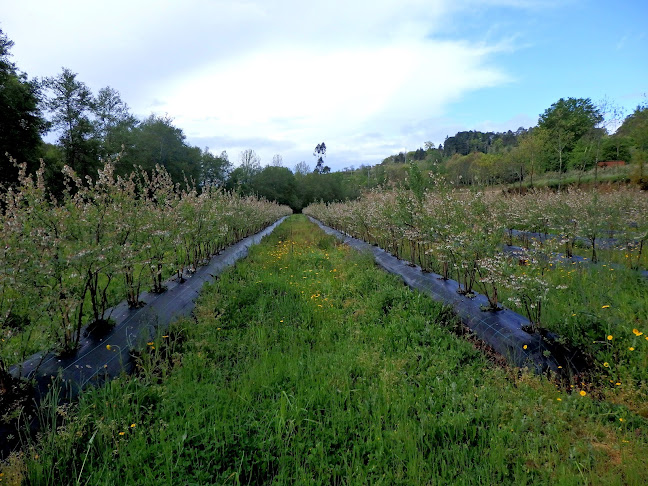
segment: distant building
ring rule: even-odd
[[[613,160],[615,161],[599,161],[597,165],[601,168],[614,167],[618,166],[622,166],[626,164],[625,161],[617,160]]]

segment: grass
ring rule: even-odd
[[[518,370],[496,367],[467,341],[449,332],[457,323],[442,305],[406,288],[398,279],[375,268],[372,259],[340,245],[301,216],[292,216],[202,294],[194,320],[184,320],[141,353],[139,374],[121,377],[103,387],[85,392],[75,406],[50,408],[43,437],[4,467],[4,481],[21,476],[31,484],[585,484],[646,484],[645,456],[648,451],[647,421],[620,406],[561,391],[545,379]]]
[[[60,351],[63,330],[59,315],[44,315],[39,319],[31,321],[21,316],[29,313],[19,306],[15,311],[15,320],[4,327],[0,328],[0,358],[4,359],[8,365],[20,363],[35,353],[50,350]],[[122,274],[115,274],[110,282],[107,291],[108,307],[114,306],[126,297],[127,287]],[[136,269],[136,275],[141,275],[141,292],[148,291],[152,288],[152,278],[146,268],[142,269],[142,265],[138,265]],[[91,298],[88,292],[84,301],[84,324],[88,324],[94,319],[92,308]],[[168,263],[163,269],[163,279],[165,280],[176,274]],[[100,275],[100,283],[102,287],[106,284],[108,278],[104,275]],[[22,302],[21,306],[29,306],[30,302]],[[110,317],[106,312],[106,318]]]
[[[600,392],[608,399],[622,402],[643,416],[648,418],[648,384],[645,380],[645,371],[648,367],[648,342],[645,338],[648,333],[648,281],[627,268],[600,264],[596,265],[558,265],[545,275],[553,289],[548,297],[550,305],[546,307],[545,317],[546,327],[564,337],[570,344],[592,357],[596,366],[595,375],[601,386]],[[562,284],[569,285],[567,290],[555,289]]]
[[[564,172],[561,179],[559,172],[548,172],[533,177],[533,187],[539,188],[543,187],[552,188],[564,187],[568,185],[589,185],[597,183],[606,183],[613,184],[618,183],[625,184],[630,182],[631,175],[634,168],[632,164],[622,166],[599,168],[597,172],[594,168],[584,171],[575,169]],[[531,187],[531,178],[527,175],[522,182],[522,186],[526,188]],[[510,188],[515,188],[519,186],[519,183],[511,183],[507,185]]]
[[[597,396],[617,403],[621,403],[648,419],[648,383],[645,378],[648,362],[648,281],[629,266],[626,255],[636,259],[632,252],[613,249],[596,250],[600,259],[598,264],[553,263],[543,277],[551,288],[543,307],[541,327],[557,334],[567,346],[583,353],[592,366],[585,374],[589,382],[579,385],[591,390],[596,389]],[[516,295],[514,291],[499,286],[498,290],[500,303],[525,316],[524,308],[517,306],[507,299]],[[438,273],[442,270],[433,255],[427,255],[428,268]],[[402,258],[411,261],[411,252],[405,240],[402,244]],[[591,249],[576,247],[573,253],[591,256]],[[518,266],[512,272],[519,274],[526,272],[528,267]],[[475,290],[483,293],[483,286],[477,283]],[[642,262],[647,258],[644,251]],[[456,273],[449,277],[456,279]]]

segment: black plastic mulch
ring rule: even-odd
[[[102,336],[91,335],[82,338],[78,352],[70,357],[61,357],[52,352],[35,354],[23,363],[12,367],[10,371],[13,376],[20,376],[35,380],[37,398],[42,397],[49,389],[54,378],[59,377],[65,385],[67,398],[73,398],[84,388],[90,384],[97,384],[118,375],[123,371],[130,372],[134,364],[131,358],[131,351],[144,348],[148,342],[167,329],[170,323],[181,317],[190,315],[195,305],[195,301],[204,283],[211,282],[226,268],[247,255],[249,246],[257,243],[265,236],[271,233],[285,218],[281,219],[260,232],[248,237],[229,247],[213,257],[206,266],[199,267],[194,274],[185,274],[183,284],[175,278],[166,282],[167,290],[160,294],[142,293],[140,298],[146,305],[137,309],[130,309],[125,301],[105,313],[116,322],[115,326],[107,333]]]
[[[78,396],[79,392],[90,385],[99,385],[125,372],[129,373],[134,370],[133,352],[145,348],[146,343],[163,334],[171,322],[191,314],[200,291],[205,282],[211,282],[228,267],[247,255],[249,247],[260,242],[263,237],[269,234],[283,221],[285,216],[255,235],[247,237],[212,257],[207,265],[199,267],[194,274],[184,274],[182,283],[176,277],[165,282],[167,290],[159,294],[145,292],[140,295],[140,299],[145,305],[136,309],[130,309],[125,301],[107,311],[106,317],[114,320],[116,325],[102,335],[87,333],[87,326],[83,331],[79,348],[73,356],[62,357],[53,352],[37,353],[21,364],[10,367],[10,373],[15,378],[28,378],[34,385],[31,398],[23,396],[29,428],[33,434],[38,430],[39,424],[34,409],[54,386],[58,391],[58,403],[66,403]],[[20,435],[28,432],[24,420],[14,419],[9,422],[0,422],[0,459],[7,457],[9,453],[19,447],[21,442]]]
[[[582,372],[580,358],[577,353],[567,350],[556,342],[557,336],[551,334],[529,333],[522,329],[530,325],[529,320],[509,309],[494,311],[482,311],[489,303],[485,296],[478,294],[471,298],[458,293],[459,285],[455,280],[443,280],[441,276],[433,273],[423,272],[421,268],[399,259],[380,248],[358,239],[351,237],[325,225],[314,218],[309,218],[328,234],[333,235],[348,245],[360,251],[371,253],[378,264],[386,270],[401,277],[408,286],[423,292],[438,301],[450,306],[465,325],[480,339],[515,366],[528,367],[538,373],[543,373],[550,370],[559,375],[565,376]]]
[[[591,259],[574,255],[570,257],[560,253],[554,253],[551,258],[553,263],[557,264],[566,265],[580,264],[581,265],[598,265],[592,262]],[[525,248],[517,246],[505,245],[502,247],[504,252],[519,258],[528,258],[529,253]],[[648,279],[648,270],[638,269],[640,270],[636,270],[638,275],[643,278]],[[613,264],[607,263],[606,265],[610,268],[620,269],[625,267],[619,264]]]

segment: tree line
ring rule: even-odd
[[[157,165],[165,168],[175,182],[193,181],[197,186],[224,182],[230,166],[226,153],[216,156],[207,150],[189,145],[182,130],[174,126],[171,117],[154,115],[142,120],[136,118],[122,99],[118,91],[108,86],[95,93],[69,68],[63,68],[58,75],[41,79],[30,79],[10,60],[13,43],[0,29],[0,184],[7,187],[18,182],[18,168],[10,159],[26,164],[32,174],[40,165],[40,158],[46,163],[45,179],[54,194],[62,194],[61,171],[64,166],[71,167],[80,177],[95,176],[109,159],[114,163],[116,175],[127,176],[136,167],[150,171]],[[53,131],[59,136],[55,144],[45,143],[41,137]]]
[[[174,125],[171,117],[153,114],[143,120],[135,117],[116,89],[108,86],[95,93],[70,69],[64,67],[58,75],[41,79],[29,79],[11,60],[12,41],[0,29],[0,144],[0,187],[8,188],[17,184],[19,176],[18,163],[26,163],[27,173],[36,173],[43,159],[45,170],[43,177],[46,185],[54,197],[64,194],[62,171],[67,165],[83,180],[96,177],[99,170],[110,160],[116,176],[126,177],[135,169],[152,173],[157,166],[164,168],[174,183],[195,186],[199,191],[206,187],[224,187],[244,195],[256,195],[291,206],[296,211],[316,200],[341,200],[358,195],[345,178],[330,173],[330,168],[323,163],[327,147],[323,141],[314,148],[316,163],[312,172],[307,162],[300,162],[293,170],[283,167],[282,156],[275,155],[271,165],[264,168],[258,155],[251,148],[239,154],[239,165],[235,168],[225,150],[216,156],[206,148],[191,146],[182,130]],[[53,130],[58,136],[56,143],[45,143],[42,137]]]
[[[634,180],[642,186],[648,187],[648,175],[644,167],[648,156],[648,103],[644,102],[626,116],[624,109],[607,100],[596,104],[588,98],[561,98],[540,114],[537,125],[528,129],[521,127],[515,131],[497,132],[463,131],[445,139],[444,144],[425,143],[424,147],[407,153],[403,152],[384,159],[382,165],[420,161],[427,162],[427,168],[443,173],[452,181],[460,185],[512,183],[526,179],[533,185],[534,177],[549,172],[555,172],[560,180],[563,173],[570,170],[586,171],[597,168],[599,162],[613,160],[635,165]]]

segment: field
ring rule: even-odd
[[[433,484],[644,484],[648,478],[644,466],[648,443],[646,420],[623,407],[558,388],[547,379],[495,364],[469,341],[453,333],[458,323],[442,305],[406,288],[397,278],[376,269],[371,259],[339,244],[301,216],[293,216],[203,293],[194,320],[184,320],[141,353],[139,372],[83,394],[77,405],[42,409],[46,425],[42,438],[4,466],[4,480],[21,476],[32,484],[162,484]]]
[[[647,267],[646,244],[648,232],[648,196],[640,191],[590,192],[578,190],[560,193],[546,192],[530,193],[524,196],[454,190],[441,186],[434,192],[418,192],[414,189],[373,192],[354,202],[311,205],[305,212],[328,225],[381,247],[397,256],[459,283],[464,294],[469,296],[479,292],[487,296],[492,310],[505,305],[529,318],[532,332],[554,331],[566,346],[578,351],[588,363],[578,385],[596,389],[606,399],[624,403],[644,416],[648,416],[648,387],[644,379],[648,363],[648,282],[637,270]],[[509,237],[513,229],[555,235],[550,239],[521,241]],[[510,243],[524,245],[523,253],[513,258],[505,250]],[[584,263],[563,259],[579,253],[589,255]],[[614,245],[602,251],[600,241],[614,237]],[[608,257],[614,264],[601,260]],[[586,249],[581,242],[591,244]]]
[[[151,173],[136,171],[125,178],[116,176],[112,165],[108,162],[94,182],[86,184],[70,170],[65,173],[66,191],[58,199],[49,192],[43,181],[43,170],[30,176],[22,165],[19,185],[0,195],[0,329],[0,388],[4,387],[8,366],[21,362],[32,353],[50,350],[61,353],[75,353],[84,325],[110,326],[110,307],[125,299],[131,308],[140,306],[140,293],[145,290],[157,293],[164,292],[164,281],[170,276],[190,273],[219,250],[253,233],[291,212],[289,208],[252,197],[245,197],[208,187],[200,192],[193,186],[180,187],[173,182],[166,171],[159,167]]]

